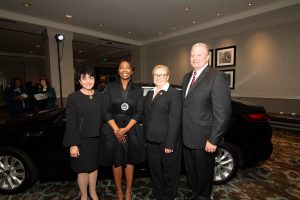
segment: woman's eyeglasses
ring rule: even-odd
[[[153,77],[158,78],[166,77],[168,75],[166,74],[153,74]]]

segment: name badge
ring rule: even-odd
[[[129,109],[129,105],[126,103],[122,103],[121,105],[121,109],[124,111],[128,110]]]

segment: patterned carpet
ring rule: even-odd
[[[300,199],[300,134],[290,133],[282,131],[280,132],[277,131],[273,133],[273,140],[274,150],[271,158],[267,161],[253,168],[244,170],[240,169],[236,177],[230,182],[221,186],[214,186],[213,195],[215,200],[295,200]],[[17,195],[0,195],[0,200],[69,200],[78,198],[78,190],[76,182],[50,182],[45,183],[37,182],[32,188],[25,193]],[[151,182],[149,178],[137,178],[134,182],[133,199],[138,200],[153,199],[151,191]],[[106,200],[115,199],[113,181],[108,179],[99,181],[97,190],[101,199]],[[183,195],[189,192],[185,176],[181,176],[180,188],[176,199],[182,199]]]

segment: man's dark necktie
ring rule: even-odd
[[[190,84],[189,90],[189,92],[191,88],[194,83],[195,83],[196,79],[197,72],[195,71],[193,71],[193,75],[192,80]]]

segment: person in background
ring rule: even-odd
[[[38,104],[39,110],[43,110],[55,108],[56,106],[56,93],[53,87],[51,87],[49,82],[47,79],[43,78],[42,78],[39,80],[40,86],[38,90],[38,94],[43,94],[45,98],[40,100],[38,100]]]
[[[182,82],[183,94],[183,141],[184,145],[183,150],[183,155],[187,179],[190,187],[193,193],[185,195],[185,199],[194,199],[209,200],[211,197],[215,163],[215,153],[218,145],[222,140],[228,125],[231,113],[231,101],[229,84],[224,73],[211,67],[208,63],[209,59],[209,51],[207,45],[203,43],[197,43],[191,47],[190,61],[193,70],[185,75]]]
[[[30,96],[28,92],[24,86],[22,80],[18,78],[15,78],[11,80],[11,82],[10,87],[6,88],[4,96],[5,96],[6,105],[7,105],[9,112],[12,117],[18,118],[23,117],[30,112],[30,106],[29,99],[30,101]]]
[[[71,159],[71,167],[73,171],[78,173],[77,180],[81,195],[81,200],[88,200],[88,195],[87,188],[89,188],[89,193],[92,199],[97,200],[98,196],[96,192],[96,186],[98,170],[98,150],[99,136],[102,120],[102,94],[93,89],[95,81],[95,73],[93,69],[88,67],[78,70],[77,79],[81,85],[81,89],[72,93],[68,96],[66,108],[66,130],[63,143],[65,147],[69,147]]]
[[[170,69],[164,65],[156,65],[152,71],[153,79],[155,86],[154,90],[147,93],[144,105],[144,123],[143,123],[146,140],[147,158],[152,180],[153,194],[156,200],[172,200],[176,197],[179,184],[181,164],[182,144],[181,134],[182,114],[182,99],[181,92],[169,84]]]
[[[106,122],[103,127],[100,137],[100,145],[99,164],[101,165],[112,166],[116,190],[117,199],[122,200],[123,196],[122,185],[121,185],[123,170],[125,171],[126,187],[125,199],[130,200],[132,195],[132,188],[134,169],[134,165],[144,161],[145,159],[145,146],[143,133],[140,124],[142,120],[143,102],[143,97],[142,88],[138,85],[132,83],[131,79],[134,69],[130,62],[125,60],[120,62],[118,70],[119,78],[115,81],[107,84],[104,90],[104,121]]]

